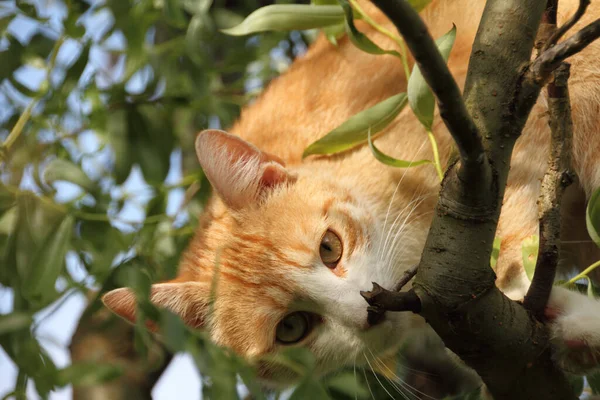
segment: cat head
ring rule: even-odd
[[[325,164],[311,163],[288,169],[282,160],[257,148],[237,137],[221,131],[211,130],[200,133],[196,141],[196,150],[203,170],[216,192],[201,219],[201,226],[182,258],[178,277],[172,281],[152,285],[151,301],[178,314],[189,326],[208,330],[216,343],[229,347],[256,364],[261,378],[268,382],[282,383],[294,378],[292,371],[261,357],[291,346],[305,346],[315,354],[318,370],[323,373],[344,365],[361,364],[368,358],[394,354],[409,317],[401,313],[387,313],[383,321],[372,327],[367,321],[367,304],[360,294],[360,290],[370,290],[372,280],[389,289],[400,279],[403,269],[389,260],[398,240],[409,240],[405,237],[383,234],[388,204],[383,205],[362,195],[360,180],[341,176]],[[131,321],[135,320],[135,297],[129,289],[121,288],[107,293],[102,299],[111,310]],[[393,214],[388,222],[388,227],[399,220]]]

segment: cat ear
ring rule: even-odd
[[[234,135],[218,130],[205,130],[198,134],[195,145],[198,158],[204,172],[213,187],[224,202],[229,206],[236,209],[258,200],[265,191],[282,184],[293,181],[292,177],[285,168],[285,163],[277,156],[261,151],[253,145]]]
[[[160,283],[152,285],[150,299],[150,301],[158,307],[167,309],[179,315],[184,322],[189,326],[195,328],[201,328],[204,324],[208,306],[207,297],[203,296],[207,293],[206,286],[196,282],[178,282],[176,283]],[[102,298],[103,303],[113,312],[130,322],[135,323],[136,319],[136,308],[137,308],[135,295],[131,289],[127,288],[119,288],[106,293]]]

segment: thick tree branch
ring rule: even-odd
[[[552,361],[547,327],[535,320],[523,306],[507,298],[495,287],[495,277],[489,265],[489,261],[507,179],[514,143],[521,133],[546,79],[532,79],[532,68],[528,68],[535,39],[547,2],[543,0],[488,0],[473,46],[465,88],[465,105],[477,129],[468,131],[467,137],[484,138],[486,153],[483,162],[493,173],[469,174],[467,180],[452,167],[446,175],[414,284],[413,289],[420,301],[422,315],[442,338],[448,347],[479,373],[496,400],[522,400],[535,398],[562,400],[575,398],[564,374],[555,367]],[[427,81],[440,100],[440,80],[445,82],[446,67],[436,57],[437,52],[421,21],[415,21],[415,15],[404,0],[374,0],[376,4],[390,17],[405,38]],[[584,47],[569,39],[544,53],[533,63],[548,68],[548,74],[567,56]],[[459,147],[469,148],[462,135],[452,131],[453,123],[446,123]],[[578,43],[588,41],[593,33],[585,31],[575,35]],[[374,304],[379,308],[386,306],[382,300]],[[407,308],[403,293],[401,308]],[[460,107],[458,116],[464,116],[464,109]],[[448,232],[456,233],[450,239]]]
[[[442,119],[457,144],[461,159],[461,165],[464,170],[465,176],[489,172],[488,165],[481,138],[476,127],[463,102],[460,90],[446,65],[424,23],[418,14],[406,0],[372,0],[376,5],[386,14],[395,25],[403,37],[421,71],[423,76],[435,95]]]
[[[530,288],[525,298],[524,305],[529,310],[539,319],[543,319],[544,310],[552,288],[560,254],[560,210],[561,200],[566,188],[572,181],[570,171],[573,128],[567,82],[570,74],[570,66],[563,63],[554,73],[554,81],[548,85],[548,95],[549,123],[551,130],[551,142],[550,157],[547,171],[542,182],[540,197],[538,202],[540,218],[539,241],[539,249],[535,272]]]

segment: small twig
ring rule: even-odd
[[[568,89],[568,80],[570,72],[570,64],[563,63],[554,73],[554,81],[548,85],[548,106],[550,119],[549,123],[551,130],[551,143],[550,158],[547,171],[543,179],[539,201],[539,248],[535,271],[532,282],[524,301],[524,306],[529,310],[539,319],[543,318],[544,312],[552,287],[560,254],[560,212],[561,200],[565,190],[573,181],[570,173],[573,127]]]
[[[416,274],[418,269],[418,264],[415,264],[404,272],[403,276],[401,278],[394,288],[393,291],[399,292]]]
[[[584,14],[586,10],[590,3],[590,0],[580,0],[579,6],[577,10],[573,16],[564,24],[559,28],[554,31],[551,37],[547,40],[542,48],[542,53],[544,52],[556,44],[561,37],[579,21]],[[548,22],[552,23],[553,22],[555,26],[557,22],[556,18],[557,6],[558,0],[549,0],[549,4],[553,3],[552,11],[553,11],[554,20]]]
[[[383,292],[387,292],[386,296],[406,296],[406,293],[400,293],[400,290],[417,274],[418,264],[416,264],[406,270],[401,278],[392,290],[393,291],[387,291],[377,284],[373,282],[373,291],[361,291],[361,294],[370,305],[367,307],[368,315],[367,321],[371,325],[375,325],[382,320],[386,311],[395,311],[381,306],[377,303],[372,303],[374,296],[379,295]],[[408,310],[395,310],[398,311],[410,311]],[[419,301],[419,310],[420,308],[420,300],[416,299]],[[415,293],[411,291],[413,295]]]
[[[461,158],[461,168],[465,168],[469,174],[478,175],[487,173],[486,168],[487,164],[481,137],[470,115],[467,110],[460,90],[449,70],[426,26],[418,14],[406,0],[373,0],[376,6],[382,10],[394,24],[402,35],[422,73],[424,78],[436,97],[442,119],[456,142]]]
[[[600,37],[600,19],[598,19],[582,29],[568,39],[543,52],[530,66],[530,72],[534,81],[538,83],[542,83],[546,81],[552,72],[567,58],[579,52]]]
[[[368,302],[370,306],[380,310],[389,311],[411,311],[415,313],[420,312],[421,308],[420,299],[412,289],[406,292],[398,292],[390,291],[373,282],[373,287],[371,291],[362,291],[360,292],[364,299]]]

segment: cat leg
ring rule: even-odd
[[[547,305],[545,314],[550,321],[552,334],[552,342],[555,347],[555,355],[558,365],[566,371],[578,374],[584,374],[600,366],[600,301],[578,292],[569,290],[563,287],[554,286]]]

